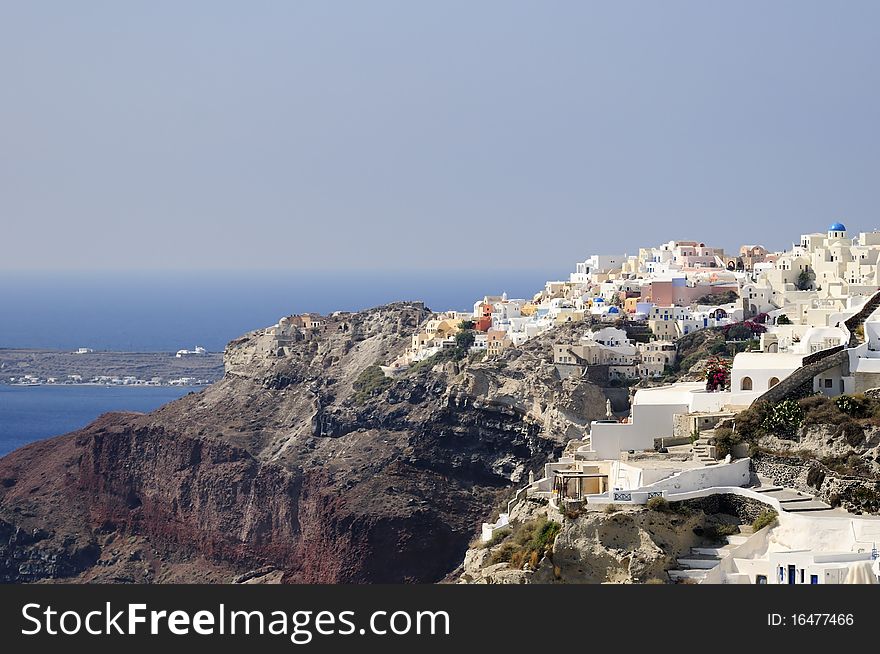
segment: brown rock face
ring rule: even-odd
[[[540,340],[506,356],[503,365],[450,363],[405,374],[368,394],[356,393],[353,386],[366,367],[396,358],[427,314],[420,305],[400,303],[355,314],[339,314],[280,349],[269,330],[253,332],[227,346],[224,380],[199,393],[193,393],[149,415],[109,414],[79,432],[31,445],[0,459],[0,580],[18,582],[53,580],[117,582],[214,582],[276,580],[313,583],[438,581],[459,564],[474,532],[512,485],[540,466],[572,430],[604,413],[605,397],[597,386],[561,381],[547,362],[548,342]]]

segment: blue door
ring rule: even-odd
[[[813,585],[818,585],[819,581],[818,579],[818,575],[811,575],[810,578],[810,584]]]
[[[792,585],[796,584],[796,565],[788,565],[788,585]]]

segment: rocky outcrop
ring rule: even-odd
[[[258,330],[231,342],[225,352],[225,379],[147,415],[119,414],[105,416],[79,432],[28,446],[0,460],[0,580],[22,582],[43,580],[166,582],[224,581],[353,582],[426,582],[439,580],[459,564],[476,529],[513,486],[559,451],[567,438],[580,435],[588,421],[605,415],[604,390],[582,379],[561,380],[551,362],[552,333],[487,364],[450,363],[408,373],[365,393],[353,388],[365,369],[397,358],[428,314],[420,304],[400,303],[353,314],[335,314],[306,338],[279,347],[270,330]]]
[[[766,453],[760,453],[751,460],[758,475],[771,480],[774,484],[802,491],[813,495],[833,507],[841,507],[854,514],[880,514],[880,480],[839,473],[818,460],[806,461],[800,457],[774,455]]]
[[[691,547],[718,544],[705,535],[711,531],[706,526],[716,523],[727,506],[712,506],[712,515],[708,515],[699,505],[684,505],[673,511],[657,511],[639,507],[612,507],[607,510],[593,508],[564,516],[548,505],[531,500],[520,504],[511,515],[513,527],[510,536],[489,544],[476,543],[467,553],[462,567],[453,580],[459,583],[495,584],[574,583],[624,583],[669,582],[667,571],[676,565],[676,558],[690,551]],[[535,564],[515,565],[502,560],[504,551],[519,542],[517,527],[542,518],[557,521],[561,526],[551,550]]]

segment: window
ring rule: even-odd
[[[824,387],[829,389],[833,387],[833,380],[831,379],[825,379],[823,381],[824,383]]]
[[[779,383],[779,379],[777,377],[773,377],[769,380],[768,385],[768,389],[773,387]]]
[[[752,390],[753,386],[752,385],[752,380],[749,376],[745,377],[741,380],[741,390]]]
[[[764,585],[768,584],[766,575],[757,575],[756,578],[756,584],[760,585]]]

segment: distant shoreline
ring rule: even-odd
[[[66,383],[12,383],[0,381],[0,386],[19,388],[50,387],[56,388],[61,387],[95,387],[118,388],[203,388],[217,382],[215,381],[206,381],[205,383],[183,384],[173,384],[169,383],[157,384],[147,383],[119,384],[92,382]]]
[[[0,348],[0,383],[15,387],[85,385],[119,387],[190,387],[204,386],[224,377],[223,354],[182,350],[183,356],[178,356],[178,352],[78,352],[53,350]]]

